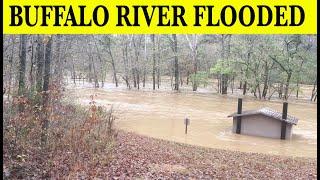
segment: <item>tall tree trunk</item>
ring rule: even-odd
[[[173,42],[174,58],[174,73],[175,79],[174,90],[179,90],[179,70],[178,59],[178,55],[177,48],[178,50],[177,43],[177,38],[176,34],[172,34]]]
[[[18,94],[19,96],[23,96],[25,91],[25,80],[26,62],[26,43],[27,35],[20,35],[20,58],[19,75],[19,81]]]
[[[143,87],[145,87],[146,77],[146,70],[144,66],[143,77]]]
[[[115,82],[117,88],[118,86],[118,81],[116,73],[116,69],[114,60],[110,46],[108,46],[108,52],[110,56],[111,60],[111,62],[113,73],[113,78]]]
[[[264,81],[263,85],[262,98],[266,99],[266,97],[268,90],[268,86],[269,74],[269,70],[268,65],[266,60],[264,70]]]
[[[257,84],[258,93],[259,97],[258,95],[259,99],[261,99],[261,94],[260,83],[258,81]]]
[[[187,72],[187,76],[186,83],[187,86],[189,83],[189,78],[190,74],[188,70]]]
[[[147,35],[145,35],[144,38],[144,62],[142,63],[143,69],[143,77],[142,81],[143,83],[143,87],[145,87],[146,75],[146,63],[148,62],[147,49]]]
[[[287,100],[288,99],[289,87],[292,74],[292,73],[293,72],[289,71],[286,82],[284,96],[284,100]]]
[[[312,92],[310,101],[314,101],[312,100],[316,98],[313,98],[316,96],[317,92],[317,77],[316,77],[314,82]]]
[[[95,88],[99,88],[99,84],[96,70],[94,60],[92,55],[90,54],[89,58],[91,61],[93,70],[93,74],[95,86]]]
[[[135,57],[134,68],[134,74],[136,82],[135,85],[136,83],[135,87],[137,86],[138,89],[140,89],[140,68],[138,68],[139,62],[139,58],[140,54],[139,49],[141,44],[142,36],[138,36],[138,39],[136,40],[133,38],[132,40],[134,48]]]
[[[233,95],[234,83],[234,75],[232,75],[232,80],[231,87],[232,93]]]
[[[298,100],[300,87],[299,84],[299,80],[297,80],[296,88],[297,88],[296,93],[296,97]]]
[[[195,51],[192,56],[193,56],[193,63],[194,65],[193,69],[194,67],[193,72],[194,76],[192,84],[193,88],[193,91],[197,91],[198,83],[197,73],[198,67],[197,58],[197,54],[196,50],[193,51]]]
[[[181,70],[179,71],[180,83],[180,87],[182,87],[183,83],[183,79],[181,74]]]
[[[102,59],[100,51],[98,46],[97,45],[96,41],[95,40],[95,45],[97,52],[97,56],[99,60],[100,64],[101,81],[101,85],[102,89],[104,87],[105,77],[106,72],[104,72],[105,68],[105,63]]]
[[[36,49],[37,53],[36,57],[37,60],[36,65],[37,63],[36,78],[36,88],[38,93],[41,93],[42,89],[43,79],[43,75],[44,57],[44,46],[43,39],[41,35],[38,35],[38,41]]]
[[[48,93],[50,81],[50,74],[51,56],[51,51],[52,41],[52,37],[47,37],[48,39],[46,43],[45,50],[45,61],[44,70],[43,93],[43,101],[44,115],[42,127],[42,143],[44,143],[44,145],[47,141],[47,131],[49,123],[49,93]]]
[[[11,93],[12,77],[13,60],[14,51],[15,47],[15,39],[14,35],[11,35],[12,41],[12,46],[11,55],[9,59],[10,66],[9,69],[9,80],[8,91],[7,95],[8,101]]]
[[[127,88],[131,89],[129,81],[128,70],[128,46],[127,41],[126,43],[125,41],[122,49],[122,53],[124,65],[125,72],[124,79],[126,83]]]
[[[245,95],[247,90],[247,81],[245,81],[243,87],[243,95]]]
[[[89,76],[88,77],[89,83],[92,83],[92,62],[89,56]]]
[[[76,75],[75,68],[73,60],[72,61],[72,72],[73,76],[72,74],[73,77],[74,85],[76,85]]]
[[[171,70],[170,73],[170,84],[172,89],[174,89],[173,86],[174,88],[173,79],[173,70]]]
[[[255,98],[257,98],[256,91],[257,91],[257,87],[256,85],[252,91],[253,94]]]
[[[218,91],[217,89],[218,93],[221,93],[221,74],[216,75],[219,76],[215,79],[217,79],[217,85]]]
[[[156,79],[155,75],[156,71],[156,64],[155,49],[155,35],[153,34],[151,35],[152,47],[152,51],[153,67],[152,71],[153,83],[153,90],[155,90],[156,83]]]
[[[158,47],[158,53],[157,51],[158,55],[157,68],[157,87],[159,90],[160,86],[160,66],[161,54],[160,50],[161,52],[160,46],[161,42],[160,35],[158,35],[158,45],[157,49]]]
[[[134,84],[134,88],[138,87],[137,86],[136,74],[135,71],[136,71],[135,66],[132,70],[133,80]]]
[[[191,37],[193,38],[190,40],[187,34],[186,37],[186,38],[189,44],[189,47],[191,51],[192,62],[193,66],[193,70],[192,75],[193,75],[192,82],[192,87],[193,91],[196,91],[198,86],[199,80],[197,76],[198,66],[198,48],[198,36],[196,35],[192,35]]]
[[[56,46],[57,51],[56,54],[56,66],[55,70],[57,71],[57,83],[60,84],[61,84],[62,76],[63,68],[62,70],[61,54],[61,41],[62,35],[58,34],[60,35],[56,35],[56,39],[55,42],[57,43]]]
[[[279,98],[280,99],[282,99],[283,89],[283,82],[281,82],[278,90]]]
[[[31,60],[30,67],[29,76],[30,88],[31,86],[33,91],[34,89],[33,90],[34,86],[34,80],[33,75],[34,59],[34,45],[33,47],[34,41],[34,36],[31,36],[31,46],[30,44],[31,48],[31,53],[30,62]]]
[[[227,94],[228,80],[228,76],[226,74],[222,74],[221,83],[222,83],[221,86],[221,91],[222,89],[221,94]]]
[[[26,62],[26,43],[27,35],[20,35],[20,59],[19,74],[19,78],[18,95],[20,96],[24,96],[25,90],[25,80]],[[25,109],[24,108],[23,104],[20,104],[19,107],[19,112],[21,112]]]
[[[302,67],[303,67],[304,62],[303,60],[300,64],[299,69],[297,81],[297,85],[296,96],[297,100],[299,95],[300,86],[299,86],[301,78],[300,76],[301,76],[300,72],[302,71]]]
[[[140,74],[138,70],[136,68],[137,81],[137,85],[139,91],[140,88]]]

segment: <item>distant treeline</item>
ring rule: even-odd
[[[317,40],[316,35],[232,35],[228,34],[220,35],[170,35],[36,35],[4,35],[4,92],[13,95],[28,95],[44,90],[43,83],[49,83],[56,82],[60,84],[66,76],[70,77],[85,77],[87,81],[94,83],[96,87],[103,87],[107,77],[111,75],[116,87],[121,83],[125,83],[129,89],[144,87],[147,81],[151,82],[154,90],[161,88],[161,76],[170,76],[172,89],[177,91],[182,86],[191,86],[194,92],[202,85],[206,86],[210,80],[215,80],[213,85],[218,93],[225,94],[232,92],[234,88],[241,89],[243,95],[251,94],[260,99],[269,99],[275,96],[286,100],[289,96],[299,98],[301,84],[313,85],[313,90],[309,100],[316,100],[317,78]]]

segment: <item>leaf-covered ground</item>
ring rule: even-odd
[[[96,177],[104,178],[107,176],[112,179],[175,179],[232,179],[317,179],[317,164],[316,159],[306,158],[301,158],[285,157],[252,153],[244,153],[235,151],[231,151],[200,147],[151,138],[130,133],[120,131],[117,137],[117,144],[114,149],[113,156],[111,163],[106,167],[96,169]]]

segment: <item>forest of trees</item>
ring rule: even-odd
[[[200,87],[211,86],[219,93],[224,94],[233,93],[236,88],[244,95],[252,95],[259,99],[277,98],[286,100],[290,97],[299,98],[301,84],[307,84],[313,87],[310,100],[315,101],[317,97],[317,59],[316,49],[317,39],[315,35],[182,35],[171,34],[173,35],[37,35],[5,35],[3,45],[4,56],[3,77],[3,92],[9,98],[16,95],[23,96],[32,96],[42,91],[46,92],[51,84],[62,85],[68,77],[69,83],[77,83],[76,78],[86,78],[86,81],[94,83],[96,87],[103,87],[109,77],[117,88],[121,84],[125,84],[128,89],[145,87],[148,82],[152,84],[153,90],[157,90],[162,86],[171,85],[172,90],[179,90],[182,86],[189,87],[195,92]],[[74,82],[69,82],[72,77]]]

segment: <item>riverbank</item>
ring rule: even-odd
[[[188,178],[203,179],[211,179],[215,178],[222,179],[304,179],[317,179],[317,162],[316,158],[301,158],[285,157],[255,153],[247,153],[209,148],[205,148],[201,147],[161,140],[122,131],[118,131],[117,142],[113,153],[113,157],[109,165],[105,167],[94,169],[96,177],[105,178],[106,176],[115,179],[152,179],[156,178],[165,179],[171,178],[178,179]]]

